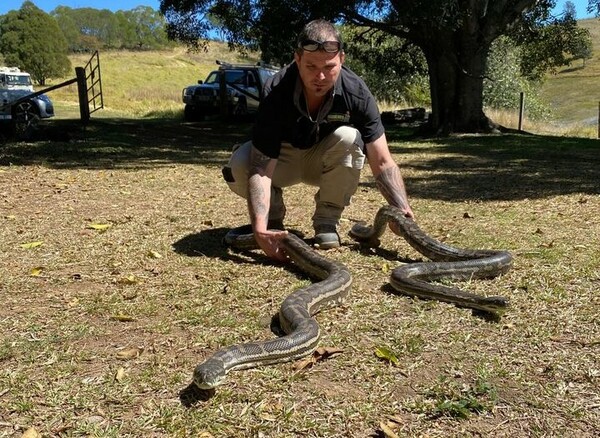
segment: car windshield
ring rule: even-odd
[[[15,75],[10,74],[6,75],[7,85],[24,85],[28,86],[31,85],[31,81],[30,76],[22,75]]]
[[[225,78],[227,83],[238,83],[241,81],[243,81],[244,71],[240,70],[227,70],[225,73]],[[217,72],[211,72],[204,83],[209,84],[219,84],[219,76]]]

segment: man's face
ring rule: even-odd
[[[322,50],[311,52],[304,50],[301,54],[295,53],[295,60],[298,66],[300,77],[304,86],[304,91],[308,98],[319,98],[325,96],[333,87],[340,74],[342,65],[344,61],[344,53],[340,51],[335,53],[329,53]]]

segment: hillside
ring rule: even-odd
[[[586,61],[585,66],[580,60],[570,66],[561,69],[554,75],[550,75],[542,88],[542,97],[553,106],[554,112],[554,120],[566,123],[579,123],[587,125],[596,125],[598,120],[598,106],[600,99],[600,20],[596,19],[579,20],[579,26],[590,30],[594,47],[594,54],[592,59]]]
[[[259,59],[251,53],[248,57],[229,51],[225,43],[212,42],[207,52],[190,53],[182,47],[158,51],[102,51],[99,55],[105,109],[97,113],[93,117],[114,116],[125,116],[142,117],[158,113],[162,114],[182,110],[181,91],[185,86],[195,83],[200,79],[204,80],[209,73],[216,68],[216,59],[232,62],[254,63]],[[77,86],[73,85],[51,92],[50,96],[57,106],[57,118],[66,118],[77,117]],[[70,56],[73,68],[86,65],[91,54],[79,54]],[[48,85],[53,85],[74,77],[74,72],[71,76],[55,80]]]

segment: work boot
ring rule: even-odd
[[[336,226],[331,224],[314,224],[315,233],[315,237],[314,241],[315,245],[318,249],[327,249],[336,248],[340,246],[340,239],[336,229]]]

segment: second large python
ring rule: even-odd
[[[395,224],[395,231],[420,253],[434,262],[428,262],[407,264],[392,270],[390,284],[399,292],[410,296],[453,303],[458,306],[474,309],[497,316],[501,314],[508,306],[508,300],[501,296],[486,297],[471,293],[452,287],[430,282],[446,278],[452,279],[491,278],[507,272],[512,265],[512,255],[507,251],[500,250],[466,249],[451,246],[434,239],[421,230],[413,220],[404,216],[399,209],[391,206],[383,206],[377,213],[372,226],[355,224],[350,231],[351,237],[369,246],[379,246],[379,238],[384,232],[388,223]]]

